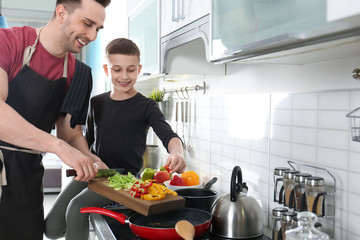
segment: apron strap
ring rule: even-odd
[[[64,65],[63,74],[63,78],[67,78],[67,74],[68,64],[68,53],[66,53],[65,56]]]
[[[2,152],[0,149],[0,159],[2,163],[2,167],[3,165],[0,175],[0,201],[1,203],[2,187],[2,186],[6,186],[7,184],[6,173],[5,168],[5,164]]]
[[[23,61],[22,68],[25,65],[29,66],[31,58],[34,52],[35,52],[36,46],[38,42],[41,30],[42,30],[42,27],[41,27],[38,34],[37,33],[37,37],[34,44],[31,46],[26,47],[24,52]]]
[[[32,154],[41,154],[41,152],[36,150],[26,149],[12,147],[6,146],[1,146],[0,144],[0,149],[3,149],[11,151],[15,151],[27,153]]]
[[[43,27],[41,27],[38,34],[37,35],[35,42],[32,46],[29,46],[25,48],[23,59],[23,63],[21,68],[23,68],[26,64],[29,68],[30,62],[30,61],[34,52],[35,52],[37,43],[38,43],[40,34]],[[63,77],[66,78],[67,78],[68,53],[66,51],[64,62]]]

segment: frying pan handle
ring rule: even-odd
[[[110,210],[104,208],[94,207],[84,207],[86,208],[81,208],[80,211],[82,213],[95,213],[105,215],[113,218],[119,221],[120,223],[125,224],[125,221],[127,218],[124,214],[120,213]]]

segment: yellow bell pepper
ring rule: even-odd
[[[148,193],[141,196],[141,199],[150,200],[160,200],[165,198],[166,194],[171,194],[175,196],[177,196],[177,194],[176,192],[169,189],[162,185],[153,183],[147,190],[148,190]]]

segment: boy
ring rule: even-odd
[[[111,41],[106,48],[106,55],[108,62],[104,67],[106,75],[111,77],[112,85],[112,91],[95,96],[91,99],[89,112],[86,127],[86,136],[92,153],[96,154],[108,168],[125,168],[125,173],[130,172],[137,175],[143,164],[142,156],[145,152],[147,131],[151,126],[170,154],[164,166],[169,166],[171,173],[177,172],[182,173],[186,166],[183,156],[182,142],[166,121],[163,115],[153,100],[145,97],[136,91],[134,87],[141,69],[140,60],[140,52],[135,43],[128,39],[121,38]],[[95,206],[102,206],[108,204],[110,200],[97,194],[86,188],[87,184],[73,180],[65,190],[61,192],[46,220],[46,233],[49,238],[60,238],[66,229],[66,240],[72,240],[88,239],[88,214],[79,213],[82,207]]]

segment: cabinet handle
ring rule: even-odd
[[[172,21],[174,22],[178,22],[183,19],[185,19],[184,10],[184,1],[182,0],[172,0]]]

